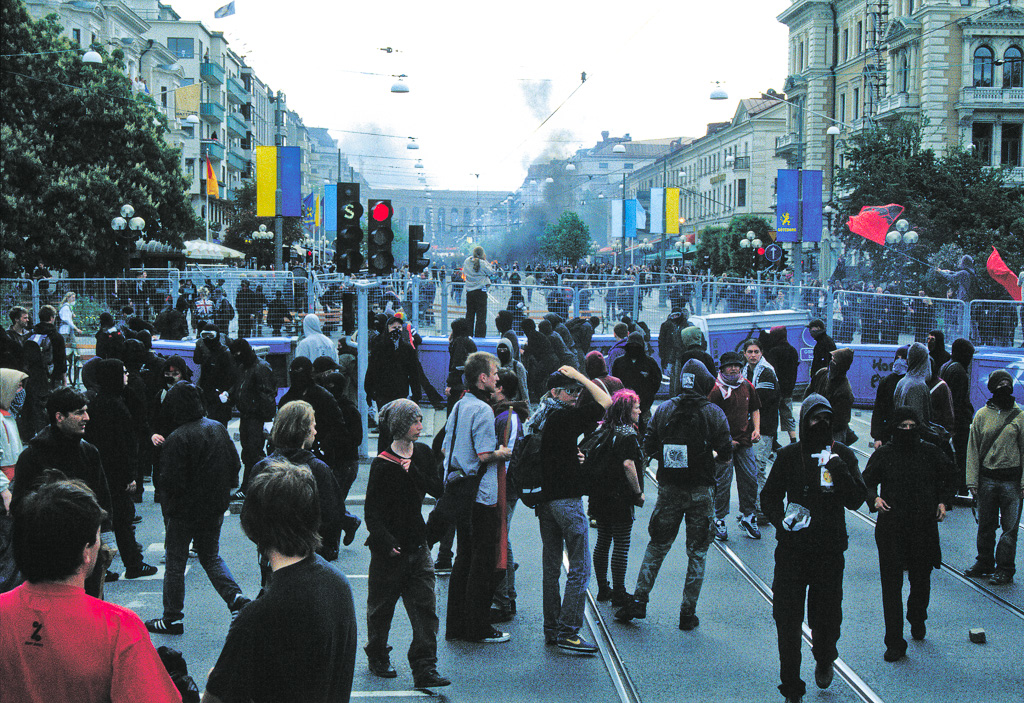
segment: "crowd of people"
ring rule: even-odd
[[[627,317],[609,320],[615,338],[607,352],[593,347],[602,319],[550,312],[538,321],[503,309],[492,322],[500,335],[495,356],[475,348],[487,309],[470,300],[493,272],[480,250],[464,263],[467,317],[452,321],[446,389],[447,424],[424,445],[421,395],[432,392],[416,354],[421,341],[399,305],[375,309],[361,332],[370,335],[365,390],[376,411],[377,451],[369,470],[363,517],[370,557],[364,650],[373,676],[395,678],[389,639],[396,604],[402,599],[413,631],[407,655],[415,688],[432,689],[453,683],[437,670],[438,637],[489,646],[511,639],[499,626],[517,616],[516,564],[510,526],[518,503],[534,510],[538,518],[544,643],[568,652],[593,655],[599,649],[582,634],[586,589],[596,575],[598,602],[611,601],[617,621],[643,620],[661,566],[685,520],[687,567],[678,628],[696,629],[707,552],[714,540],[728,540],[733,481],[737,484],[739,534],[756,541],[773,528],[778,541],[773,588],[783,696],[799,701],[807,689],[800,675],[801,629],[806,600],[817,686],[828,688],[837,651],[847,536],[844,513],[865,504],[879,514],[876,531],[885,628],[885,661],[905,657],[904,617],[915,640],[926,637],[930,571],[941,562],[938,527],[956,494],[976,496],[978,561],[965,573],[1004,586],[1015,576],[1016,535],[1024,484],[1024,415],[1013,400],[1014,377],[997,370],[987,381],[993,399],[975,413],[967,389],[974,348],[967,339],[954,340],[950,354],[938,329],[896,351],[891,374],[880,381],[871,423],[872,453],[862,474],[852,443],[851,348],[839,348],[818,318],[806,325],[814,343],[811,377],[796,418],[792,410],[799,358],[785,327],[772,327],[715,359],[679,300],[658,330],[656,355],[650,328]],[[358,474],[364,408],[356,406],[355,345],[326,336],[316,315],[307,315],[282,397],[272,370],[242,334],[231,340],[216,321],[198,320],[193,358],[199,378],[183,358],[154,355],[147,312],[100,320],[96,358],[81,366],[82,393],[67,368],[64,334],[84,334],[72,317],[45,305],[35,326],[24,308],[11,309],[0,373],[4,517],[12,526],[14,567],[0,572],[0,647],[18,656],[0,658],[0,677],[28,700],[177,700],[177,693],[145,633],[184,634],[185,568],[191,547],[234,622],[206,686],[209,700],[348,700],[358,639],[350,586],[332,562],[364,524],[345,504]],[[127,580],[155,574],[135,539],[136,509],[148,480],[162,509],[166,565],[162,616],[142,623],[130,610],[102,603],[104,584],[117,580],[102,532],[111,527]],[[260,554],[261,592],[245,595],[218,550],[225,511],[231,501],[241,502],[241,526]],[[626,588],[632,524],[649,491],[645,469],[656,461],[657,497],[633,591]],[[115,668],[88,657],[59,677],[48,673],[79,657],[82,639],[70,636],[62,646],[27,646],[74,626]],[[437,576],[448,573],[446,620],[437,617]],[[439,500],[428,520],[421,510],[427,493]],[[653,404],[667,373],[671,399]],[[226,429],[237,413],[240,453]],[[904,616],[903,571],[911,583]]]

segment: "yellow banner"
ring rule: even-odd
[[[193,114],[198,116],[201,94],[201,86],[198,82],[191,85],[181,87],[175,90],[175,113],[177,118],[183,118]]]
[[[255,146],[256,184],[257,197],[256,210],[257,217],[272,217],[276,215],[277,165],[277,148],[270,146]]]
[[[679,188],[666,188],[665,201],[665,230],[666,234],[679,234],[680,230],[679,215]]]

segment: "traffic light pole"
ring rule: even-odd
[[[357,280],[353,281],[357,294],[357,318],[356,322],[357,336],[357,406],[360,412],[363,439],[359,449],[359,458],[365,458],[369,457],[369,435],[366,390],[364,384],[368,366],[368,344],[369,330],[367,326],[368,322],[368,290],[377,285],[377,281],[369,281]]]
[[[283,218],[280,214],[282,206],[282,192],[279,187],[275,193],[275,230],[274,239],[275,261],[275,271],[279,272],[284,270],[282,249],[284,244],[283,225]]]

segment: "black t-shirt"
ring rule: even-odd
[[[351,590],[345,575],[316,555],[276,571],[265,594],[244,609],[231,628],[217,663],[208,680],[207,690],[226,703],[261,702],[344,703],[350,700],[357,641],[357,627]]]
[[[541,446],[541,452],[545,462],[542,483],[542,487],[545,500],[551,500],[582,497],[585,491],[578,455],[578,439],[603,416],[604,409],[600,404],[595,403],[578,408],[572,406],[552,411],[544,425]]]

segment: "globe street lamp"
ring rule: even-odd
[[[740,241],[741,248],[750,250],[751,255],[750,260],[751,268],[756,268],[755,264],[758,256],[761,252],[762,242],[753,231],[747,231],[744,237]],[[760,272],[758,270],[758,278]]]
[[[120,208],[120,215],[113,218],[111,222],[111,227],[116,233],[127,229],[131,232],[144,232],[146,222],[142,217],[136,216],[133,206],[126,204]]]

